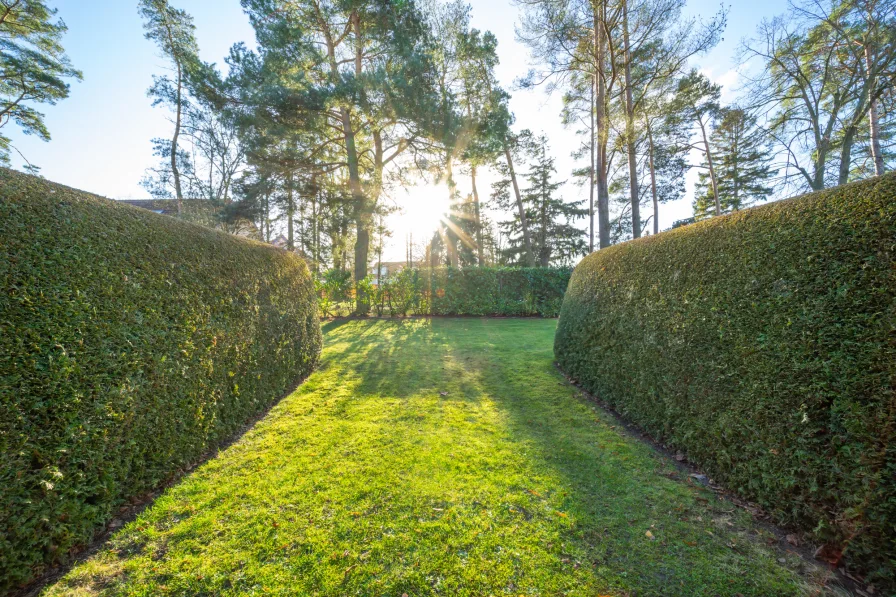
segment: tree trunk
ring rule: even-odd
[[[841,148],[840,163],[838,175],[838,185],[847,184],[851,166],[851,151],[854,144],[855,135],[857,131],[855,125],[849,125],[844,131]]]
[[[737,125],[734,130],[734,135],[733,144],[731,148],[731,167],[728,174],[731,176],[730,184],[732,188],[732,196],[731,205],[732,211],[738,211],[740,206],[739,202],[740,180],[740,176],[738,159],[739,153],[739,140],[746,130]]]
[[[382,259],[383,237],[381,232],[377,249],[377,273],[376,271],[377,288],[380,289],[382,288]]]
[[[595,167],[597,180],[597,204],[599,244],[600,248],[607,248],[610,244],[609,193],[606,166],[606,144],[608,125],[605,96],[606,92],[606,84],[604,74],[604,33],[601,24],[605,19],[606,5],[601,0],[601,11],[600,15],[595,4],[593,8],[593,30],[595,50],[595,64],[596,74],[595,78],[597,87],[595,102],[595,116],[597,140],[596,145],[597,162]]]
[[[447,224],[445,227],[444,242],[446,247],[449,266],[456,268],[459,266],[458,260],[457,236]],[[456,185],[453,176],[453,159],[449,153],[446,163],[447,176],[446,181],[448,189],[449,199],[448,203],[450,211],[454,208],[454,204]],[[450,213],[446,215],[446,220],[450,221],[451,215]]]
[[[263,219],[262,226],[262,232],[264,235],[264,241],[270,244],[271,238],[270,209],[270,195],[266,192],[264,195]]]
[[[345,143],[346,161],[349,177],[349,185],[356,228],[356,239],[354,251],[354,278],[356,286],[366,277],[370,243],[369,230],[372,219],[373,210],[364,194],[360,177],[360,170],[354,131],[349,110],[345,107],[340,107],[340,120]],[[356,79],[362,76],[363,41],[361,35],[360,18],[357,12],[353,12],[350,18],[355,34],[355,57],[354,62]],[[329,28],[324,31],[332,81],[335,85],[340,79],[339,68],[336,56],[335,42]],[[356,292],[356,310],[360,313],[366,313],[369,307],[369,300],[360,292]]]
[[[509,146],[505,143],[504,150],[509,170],[514,191],[524,238],[524,244],[526,252],[526,262],[529,267],[534,267],[536,263],[533,248],[532,241],[523,203],[514,168],[512,157]]]
[[[658,196],[654,163],[654,148],[651,129],[648,121],[646,127],[648,138],[648,149],[649,167],[651,183],[651,189],[653,208],[654,212],[653,217],[653,233],[658,235],[659,231],[658,214],[659,209]]]
[[[550,261],[550,248],[548,244],[547,233],[548,228],[547,207],[548,198],[543,190],[541,194],[540,219],[539,250],[539,266],[547,268]],[[547,180],[541,180],[542,185],[547,185]]]
[[[590,89],[591,95],[591,103],[589,107],[590,117],[590,150],[591,156],[589,164],[589,253],[594,252],[594,212],[595,178],[595,112],[594,107],[596,80],[595,76]]]
[[[628,20],[628,0],[622,0],[623,18],[624,60],[625,95],[626,123],[626,142],[628,158],[630,185],[630,194],[633,238],[639,238],[641,234],[639,185],[637,175],[636,148],[634,126],[634,107],[631,74],[631,59]]]
[[[312,175],[311,202],[312,215],[311,222],[312,229],[311,232],[311,253],[313,272],[318,274],[319,270],[319,233],[318,210],[318,191],[316,183],[316,178]]]
[[[868,114],[869,118],[870,138],[871,154],[874,165],[875,175],[880,176],[884,174],[885,170],[885,166],[881,148],[880,139],[881,135],[878,108],[878,102],[874,95],[874,86],[869,84],[869,110]],[[872,69],[872,59],[869,46],[867,43],[864,51],[867,72],[870,76]]]
[[[477,262],[480,267],[484,266],[484,259],[481,216],[481,209],[479,196],[477,187],[476,178],[477,173],[476,166],[471,164],[471,171],[472,191],[474,202],[474,208],[476,232],[477,254]]]
[[[183,197],[179,170],[177,164],[178,142],[180,133],[182,116],[182,93],[183,79],[182,70],[178,62],[177,67],[176,117],[174,134],[172,138],[171,149],[171,161],[172,173],[174,181],[178,214],[182,214],[183,204]]]
[[[698,122],[700,126],[704,143],[704,146],[707,158],[710,176],[711,184],[713,190],[715,205],[715,215],[717,216],[721,215],[720,199],[718,193],[716,178],[709,144],[705,126],[702,116],[698,116]]]
[[[295,209],[293,189],[293,178],[291,172],[288,177],[287,188],[287,235],[287,248],[290,252],[295,250],[294,237],[294,213]]]

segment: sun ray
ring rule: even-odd
[[[478,248],[478,244],[468,234],[449,218],[443,218],[442,221],[448,229],[449,229],[468,247],[474,250]]]

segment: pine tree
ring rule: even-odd
[[[0,129],[12,121],[26,134],[34,135],[48,142],[51,136],[44,122],[43,114],[32,107],[33,103],[54,104],[69,96],[69,86],[65,79],[81,80],[82,74],[72,66],[60,42],[67,28],[63,21],[52,21],[57,10],[48,8],[43,0],[22,0],[0,6],[0,47]],[[0,165],[8,164],[11,140],[0,132]]]
[[[548,152],[548,139],[544,134],[534,139],[528,135],[523,149],[531,167],[525,179],[528,183],[522,194],[527,219],[538,266],[547,267],[553,264],[571,264],[576,257],[586,254],[587,247],[585,231],[575,226],[573,220],[587,216],[588,210],[581,208],[585,201],[564,202],[557,192],[564,183],[553,181],[556,174],[555,160]],[[508,240],[508,245],[503,251],[506,262],[516,264],[524,264],[525,248],[520,217],[516,217],[500,224]],[[506,177],[495,186],[495,196],[502,205],[512,203],[509,192],[510,180]]]
[[[773,191],[767,184],[776,173],[771,164],[772,156],[763,130],[757,127],[756,118],[741,108],[726,108],[721,111],[717,125],[710,138],[710,147],[715,165],[716,185],[719,195],[719,204],[723,213],[739,210],[766,199]],[[697,186],[694,207],[696,219],[708,218],[715,209],[715,198],[707,173],[701,173]]]
[[[187,98],[186,87],[189,77],[199,69],[198,48],[194,35],[195,27],[192,17],[183,10],[173,8],[166,0],[141,0],[139,4],[139,12],[145,21],[146,38],[156,43],[164,57],[170,61],[174,79],[167,76],[153,77],[153,84],[148,91],[148,95],[153,98],[153,106],[164,104],[170,106],[174,113],[174,129],[170,143],[170,148],[166,153],[170,161],[170,169],[178,211],[181,212],[184,195],[181,178],[180,151],[178,144],[184,115],[187,108]]]

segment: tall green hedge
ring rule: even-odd
[[[90,538],[127,499],[151,489],[241,427],[309,373],[317,361],[322,342],[311,278],[304,261],[277,249],[83,193],[0,168],[0,502],[0,589],[22,583]]]
[[[427,315],[526,316],[557,317],[572,271],[568,268],[471,267],[462,269],[448,268],[420,269],[420,277],[425,298],[423,307]]]
[[[660,440],[683,451],[725,485],[768,509],[776,519],[811,531],[818,541],[844,548],[847,561],[875,577],[893,583],[896,556],[896,264],[896,174],[759,207],[602,250],[586,258],[574,271],[561,313],[554,349],[559,365],[585,387]]]

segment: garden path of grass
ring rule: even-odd
[[[105,548],[45,591],[45,595],[347,595],[386,596],[721,595],[768,596],[821,594],[817,582],[825,573],[794,555],[766,545],[770,537],[743,512],[704,489],[668,477],[675,465],[615,426],[616,422],[564,381],[551,364],[555,320],[436,319],[399,321],[356,321],[326,324],[326,345],[319,370],[236,443],[186,477],[116,535]]]

